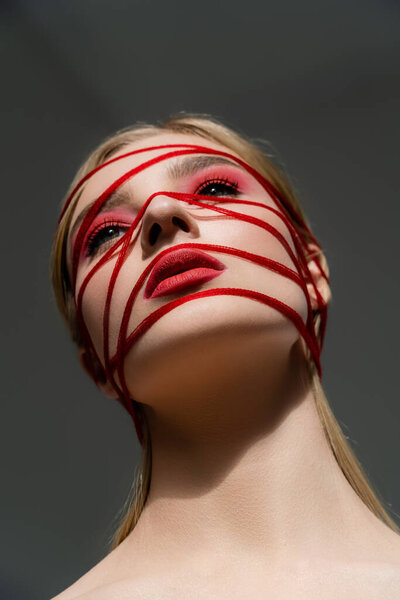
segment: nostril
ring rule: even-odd
[[[160,232],[161,232],[162,228],[156,221],[151,227],[149,233],[149,242],[152,246],[155,244]],[[189,227],[187,223],[182,219],[178,217],[174,216],[172,219],[172,223],[177,226],[184,231],[187,232],[189,231]]]
[[[188,232],[189,230],[189,228],[186,222],[178,217],[173,216],[175,217],[172,218],[172,222],[180,227],[183,231]]]
[[[160,225],[158,223],[154,223],[151,228],[149,234],[149,240],[151,245],[154,245],[155,242],[161,229]]]

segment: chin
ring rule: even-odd
[[[240,297],[216,296],[184,304],[165,315],[150,328],[129,351],[125,361],[125,374],[128,388],[138,402],[149,403],[149,399],[164,394],[166,389],[182,392],[186,388],[188,395],[195,385],[203,385],[205,379],[211,380],[221,377],[237,377],[241,368],[243,377],[256,367],[257,359],[266,365],[274,357],[289,355],[292,347],[298,337],[298,333],[294,325],[276,311],[259,303],[253,302],[254,306],[249,306],[249,299]]]

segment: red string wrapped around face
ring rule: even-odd
[[[109,279],[103,317],[103,357],[105,374],[117,393],[120,400],[133,419],[139,440],[142,444],[143,439],[133,402],[125,379],[124,363],[127,353],[146,331],[163,316],[183,303],[210,296],[221,295],[242,296],[269,306],[278,311],[293,323],[309,348],[320,378],[321,374],[320,355],[326,326],[327,306],[311,276],[306,258],[305,249],[310,239],[318,249],[319,244],[302,218],[271,183],[253,168],[235,155],[204,146],[191,144],[169,144],[144,148],[120,155],[94,169],[81,180],[67,200],[60,216],[59,223],[71,201],[85,182],[101,169],[128,156],[161,149],[166,151],[127,171],[113,182],[96,200],[88,210],[79,227],[72,248],[72,285],[78,322],[85,347],[91,350],[101,363],[83,316],[82,305],[86,288],[95,274],[111,259],[117,257]],[[103,205],[124,183],[151,166],[174,157],[196,154],[225,157],[240,166],[263,187],[273,201],[275,206],[225,196],[221,197],[165,191],[154,192],[146,201],[125,233],[102,255],[77,288],[77,276],[80,261],[91,224]],[[262,229],[275,238],[284,250],[295,268],[291,268],[273,259],[229,246],[188,242],[175,245],[158,253],[139,276],[126,301],[121,319],[115,353],[111,353],[110,342],[110,308],[119,274],[133,245],[133,235],[140,225],[148,205],[159,195],[192,205],[201,201],[201,206],[232,219],[236,219]],[[297,284],[304,293],[307,305],[307,322],[290,306],[277,298],[253,290],[234,287],[217,287],[182,296],[164,304],[141,321],[132,331],[128,330],[135,299],[148,280],[157,262],[180,249],[191,249],[205,252],[209,251],[245,259],[273,271]],[[311,302],[306,282],[312,282],[321,318],[320,344],[317,339]],[[240,206],[256,206],[265,210],[265,220],[223,207],[224,203],[236,204]],[[277,218],[285,225],[290,235],[291,245],[277,227],[269,223],[269,216],[275,223]],[[314,259],[324,279],[329,280],[316,255]],[[308,241],[304,237],[304,230],[308,235]],[[172,151],[168,148],[179,148]]]

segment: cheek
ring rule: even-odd
[[[92,341],[99,357],[103,357],[103,314],[104,314],[106,290],[109,280],[104,278],[100,273],[91,280],[86,289],[83,297],[82,308],[82,315]]]
[[[99,269],[92,278],[87,286],[83,295],[82,308],[82,313],[84,321],[96,350],[99,357],[103,360],[103,321],[107,292],[115,263],[115,261],[110,261]],[[109,326],[110,336],[112,340],[117,339],[117,334],[116,329],[117,325],[115,316],[122,313],[123,309],[122,305],[125,297],[120,289],[115,286],[115,290],[110,307],[110,321]],[[86,274],[82,275],[83,280]]]
[[[99,357],[104,365],[104,355],[103,351],[104,337],[103,323],[108,289],[116,261],[112,260],[100,268],[91,279],[83,295],[82,314],[94,346]],[[138,260],[129,256],[119,273],[114,285],[109,312],[109,341],[108,345],[110,356],[115,355],[123,314],[130,295],[142,272],[137,266]],[[131,312],[129,331],[136,326],[147,316],[149,309],[146,311],[142,303],[136,299]],[[86,278],[84,273],[82,279]],[[139,295],[144,292],[139,291]]]
[[[255,217],[273,227],[278,235],[278,239],[272,232],[252,223],[245,222],[237,219],[221,220],[217,235],[210,229],[210,242],[230,246],[271,260],[298,273],[300,272],[296,264],[297,252],[290,232],[284,221],[278,216],[272,212],[258,207],[246,207],[246,213],[242,209],[243,214]],[[232,268],[229,274],[229,284],[235,287],[248,288],[279,300],[297,312],[305,324],[307,320],[307,296],[299,284],[274,270],[241,257],[229,256],[229,262]]]
[[[215,243],[222,244],[222,240],[227,245],[271,259],[297,271],[296,265],[291,254],[296,256],[295,246],[288,228],[285,223],[280,217],[269,210],[258,207],[247,206],[233,209],[247,217],[258,219],[264,226],[237,218],[222,220],[214,235]],[[254,200],[261,202],[261,198]],[[265,198],[263,198],[263,204],[265,204]]]
[[[273,260],[300,275],[298,263],[296,247],[289,229],[283,220],[278,216],[268,210],[267,217],[262,217],[260,213],[258,218],[263,218],[267,223],[274,227],[281,237],[277,239],[271,232],[257,228],[252,241],[254,252]],[[300,315],[305,325],[306,324],[308,311],[307,306],[307,295],[300,285],[296,282],[282,274],[264,267],[263,279],[265,288],[264,293],[269,294],[281,301],[294,310]]]

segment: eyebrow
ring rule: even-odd
[[[167,167],[167,176],[173,180],[178,180],[190,176],[198,171],[214,165],[229,165],[240,169],[246,171],[241,165],[229,159],[219,156],[189,156],[174,162]],[[96,214],[100,214],[118,206],[130,206],[132,198],[131,191],[118,188],[107,199]],[[69,240],[73,239],[76,232],[85,217],[97,200],[97,197],[79,213],[70,231]]]

